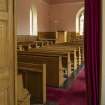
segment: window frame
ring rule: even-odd
[[[80,35],[84,35],[84,34],[80,34],[81,33],[80,30],[81,30],[80,27],[80,18],[84,12],[84,7],[83,7],[80,9],[79,10],[76,15],[76,33],[77,33]],[[84,33],[84,31],[82,32]]]

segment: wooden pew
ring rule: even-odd
[[[54,86],[59,87],[63,85],[64,81],[64,77],[63,74],[64,76],[63,69],[64,71],[63,64],[63,60],[66,60],[67,70],[67,72],[68,78],[71,74],[71,60],[70,56],[71,58],[70,54],[71,56],[71,51],[75,53],[74,55],[76,58],[76,50],[73,50],[76,48],[73,48],[69,49],[65,47],[63,50],[62,48],[56,49],[46,49],[42,48],[36,49],[30,49],[32,50],[25,52],[27,51],[22,52],[18,52],[18,59],[19,61],[28,62],[43,63],[47,64],[47,84],[51,86]],[[75,58],[73,64],[75,64],[75,69],[77,65],[77,63],[76,65]]]
[[[73,44],[72,42],[58,43],[50,46],[46,46],[43,48],[55,48],[56,47],[57,48],[66,47],[70,48],[68,47],[76,47],[77,48],[76,51],[77,59],[77,63],[78,67],[82,64],[84,64],[84,43],[83,38],[81,42],[80,40],[79,44],[77,41],[73,41]]]
[[[71,73],[70,74],[71,70],[71,66],[70,68],[71,62],[70,54],[71,55],[72,54],[75,59],[73,59],[73,61],[72,65],[73,69],[76,69],[77,67],[77,62],[76,58],[77,60],[76,52],[76,48],[72,46],[58,46],[60,47],[54,46],[47,46],[42,48],[36,49],[31,49],[29,50],[35,53],[44,54],[52,54],[50,55],[54,54],[58,55],[59,57],[59,55],[64,56],[61,58],[65,58],[66,57],[67,64],[65,65],[67,65],[68,75],[69,77]]]
[[[78,67],[81,63],[84,64],[84,44],[82,44],[84,43],[80,44],[76,43],[78,44],[66,43],[59,43],[54,45],[48,46],[43,47],[46,48],[60,48],[65,47],[70,48],[68,47],[73,47],[77,48],[76,51],[77,55],[77,59],[78,65]]]
[[[77,58],[76,58],[76,56],[75,56],[75,59],[74,59],[74,69],[75,69],[81,65],[81,62],[83,63],[84,60],[83,60],[84,58],[83,56],[84,56],[83,53],[82,53],[83,51],[81,52],[81,48],[82,48],[82,50],[83,50],[83,45],[72,45],[70,43],[59,43],[59,44],[51,45],[51,46],[48,45],[48,46],[43,46],[44,49],[42,49],[43,50],[47,48],[47,49],[52,51],[52,50],[64,49],[65,50],[65,49],[68,50],[68,49],[71,49],[73,47],[74,48],[75,47],[76,48],[76,51],[73,51],[77,53],[76,55],[77,55]],[[76,62],[77,62],[77,66],[76,66]],[[30,48],[28,50],[30,50]],[[76,59],[77,59],[77,60]]]
[[[29,91],[31,95],[31,100],[30,98],[31,104],[45,104],[46,102],[46,65],[44,64],[39,64],[29,63],[23,62],[19,62],[18,65],[18,72],[22,74],[23,78],[24,88],[28,89],[28,91]]]
[[[75,64],[73,64],[74,70],[78,68],[76,67],[79,67],[81,64],[81,47],[72,45],[68,45],[58,44],[56,45],[55,43],[55,45],[43,47],[43,48],[37,50],[37,49],[31,49],[33,52],[35,50],[36,53],[36,51],[45,52],[49,52],[47,51],[55,52],[59,51],[59,53],[64,52],[68,53],[68,55],[72,54],[72,55],[74,58],[72,62]],[[68,57],[69,57],[70,56],[68,56]]]
[[[40,55],[42,54],[36,54],[32,52],[32,53],[23,52],[19,52],[18,55],[18,61],[21,62],[19,61],[25,62],[29,62],[42,64],[45,63],[46,65],[47,73],[46,71],[47,79],[47,85],[51,86],[58,87],[62,86],[64,82],[63,72],[62,61],[62,56],[54,55],[48,55],[48,56],[45,54]]]
[[[58,55],[62,53],[62,54],[65,53],[66,53],[67,59],[68,60],[71,58],[69,57],[72,53],[75,55],[73,55],[75,59],[73,61],[72,67],[74,67],[74,70],[77,69],[77,62],[76,50],[77,52],[79,48],[76,46],[70,46],[56,45],[58,46],[54,45],[52,46],[48,46],[38,49],[32,49],[29,51],[34,51],[34,54],[36,52],[37,53],[41,53],[52,52],[57,54],[58,52]],[[69,65],[68,70],[70,67]],[[78,61],[78,62],[82,62],[80,61]],[[77,48],[78,48],[78,49],[77,50]],[[80,56],[79,55],[79,57],[80,57]],[[80,59],[79,58],[79,60],[80,60]]]
[[[17,45],[17,50],[20,51],[26,51],[32,48],[39,48],[45,46],[53,45],[53,44],[52,40],[39,40],[41,41],[36,41],[30,42],[32,41],[28,42],[18,42]]]
[[[20,51],[25,51],[26,49],[26,51],[32,48],[33,42],[31,41],[27,42],[17,42],[17,50]]]

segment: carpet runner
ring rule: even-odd
[[[83,68],[82,70],[80,70],[76,78],[70,86],[67,86],[69,87],[65,89],[61,88],[57,88],[47,87],[47,99],[53,102],[56,102],[57,104],[58,105],[87,105],[86,89],[85,77],[85,73]]]

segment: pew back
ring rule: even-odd
[[[51,86],[58,87],[62,86],[64,81],[63,75],[62,60],[61,56],[53,56],[49,55],[51,56],[47,55],[49,56],[45,55],[37,55],[33,54],[35,55],[29,54],[25,54],[24,52],[24,55],[21,51],[21,53],[18,53],[18,61],[21,62],[28,62],[26,63],[30,62],[33,63],[44,64],[42,63],[46,64],[46,71],[47,69],[46,75],[47,75],[46,79],[47,85]]]

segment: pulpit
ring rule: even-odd
[[[62,43],[67,42],[67,32],[65,31],[57,31],[56,34],[56,43]]]

